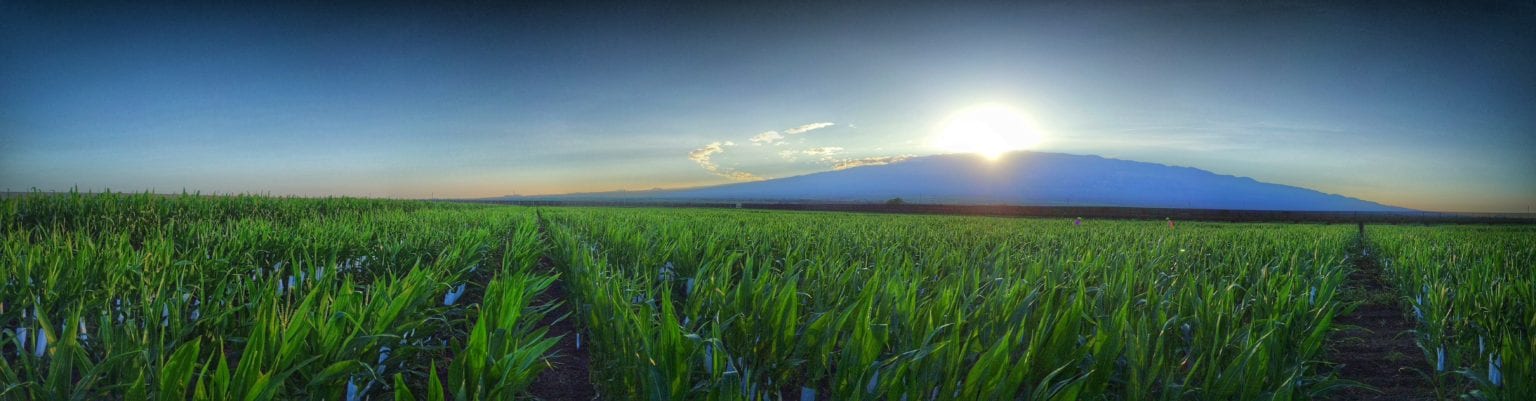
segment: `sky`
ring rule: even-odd
[[[431,5],[381,2],[264,4],[209,2],[181,4],[0,1],[0,187],[9,190],[92,190],[402,197],[476,197],[684,187],[783,177],[945,152],[931,144],[946,117],[977,104],[1005,104],[1028,115],[1041,137],[1036,149],[1186,166],[1424,210],[1528,213],[1536,202],[1536,8],[1528,3],[1352,3],[1103,2],[981,3],[640,2],[527,5],[465,2]]]

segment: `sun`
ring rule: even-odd
[[[1033,149],[1041,140],[1041,134],[1031,119],[1023,113],[1007,105],[998,103],[987,103],[966,108],[954,113],[944,120],[939,131],[932,141],[932,146],[945,152],[958,153],[973,153],[995,162],[1003,155],[1011,151]]]

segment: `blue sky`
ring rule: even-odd
[[[1097,155],[1194,167],[1426,210],[1527,211],[1536,201],[1536,53],[1536,12],[1528,5],[1466,3],[1449,8],[1411,4],[1343,6],[1320,3],[1225,5],[1217,3],[892,6],[871,3],[805,4],[618,3],[562,6],[406,5],[374,3],[305,6],[225,5],[181,6],[4,2],[0,4],[0,184],[12,190],[99,189],[409,197],[469,197],[691,186],[810,173],[861,160],[940,153],[928,141],[946,115],[979,103],[1004,103],[1030,114],[1045,136],[1037,150]],[[773,143],[750,140],[771,130],[784,138]]]

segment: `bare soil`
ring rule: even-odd
[[[1396,290],[1387,282],[1380,267],[1363,243],[1355,246],[1350,255],[1356,269],[1348,278],[1343,291],[1346,301],[1360,301],[1358,307],[1334,322],[1344,329],[1334,333],[1327,360],[1338,364],[1341,378],[1362,383],[1371,388],[1351,388],[1335,394],[1331,399],[1342,400],[1384,400],[1403,401],[1436,399],[1432,384],[1424,373],[1431,372],[1422,350],[1414,343],[1411,331],[1416,325],[1399,304]]]
[[[536,299],[536,304],[560,302],[559,306],[544,316],[540,324],[549,328],[550,336],[561,336],[552,351],[554,356],[552,364],[539,375],[529,387],[530,394],[539,400],[556,401],[582,401],[598,399],[590,374],[590,357],[587,348],[577,348],[577,338],[584,330],[574,322],[578,319],[562,280],[557,280]],[[540,258],[539,267],[549,273],[554,273],[559,271],[549,256],[545,255]],[[538,222],[540,235],[547,237],[545,222],[540,215]]]

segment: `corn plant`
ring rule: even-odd
[[[321,199],[194,195],[39,193],[0,200],[0,375],[0,399],[374,399],[440,387],[433,366],[440,360],[501,360],[468,345],[476,326],[487,329],[486,353],[517,348],[517,365],[480,372],[497,375],[514,370],[521,379],[536,373],[546,355],[548,339],[533,324],[547,307],[526,302],[552,277],[530,270],[544,249],[530,210],[476,205],[338,198]],[[501,380],[496,394],[515,395],[525,390],[527,379]],[[481,299],[497,302],[495,319],[480,319]],[[517,299],[485,295],[489,285],[509,293],[523,286]]]
[[[1478,226],[1450,227],[1373,226],[1369,231],[1372,244],[1386,271],[1400,290],[1406,314],[1419,323],[1416,339],[1434,370],[1426,373],[1445,397],[1463,395],[1470,399],[1520,400],[1536,398],[1536,270],[1536,231],[1529,227],[1500,227]]]
[[[855,399],[1304,399],[1322,394],[1339,384],[1319,368],[1322,345],[1341,306],[1332,294],[1349,271],[1344,263],[1351,232],[1346,227],[1188,224],[1175,231],[1147,222],[1102,222],[1081,227],[1045,220],[806,213],[624,209],[559,209],[543,211],[553,234],[554,251],[590,333],[595,375],[604,394],[626,399]]]

